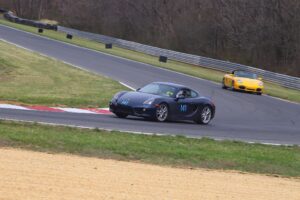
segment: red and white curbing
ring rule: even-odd
[[[38,106],[22,106],[7,104],[0,104],[0,109],[7,109],[24,110],[35,111],[54,112],[67,112],[71,113],[88,114],[95,114],[108,115],[112,114],[109,110],[108,108],[66,108],[56,107]]]

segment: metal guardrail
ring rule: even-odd
[[[45,23],[32,20],[31,20],[20,18],[16,16],[12,12],[4,10],[5,9],[0,9],[0,12],[4,12],[4,18],[10,21],[15,23],[22,24],[35,27],[44,29],[57,30],[57,25],[53,25]]]
[[[27,19],[23,19],[16,16],[11,12],[1,8],[1,12],[5,12],[4,17],[10,21],[35,27],[56,30],[69,34],[92,40],[103,43],[110,43],[119,47],[159,57],[160,56],[165,56],[169,59],[198,66],[204,67],[221,71],[226,72],[230,72],[234,70],[241,69],[253,72],[264,78],[265,80],[276,83],[282,86],[286,87],[300,90],[300,78],[277,73],[256,68],[240,64],[210,58],[178,52],[142,44],[136,42],[128,41],[107,36],[103,35],[86,32],[60,26],[52,25]]]
[[[115,38],[103,35],[86,32],[60,26],[58,26],[58,31],[64,32],[76,36],[92,40],[103,43],[111,43],[119,47],[135,51],[140,52],[154,56],[165,56],[169,59],[181,62],[195,65],[225,72],[230,72],[234,70],[241,69],[253,72],[263,77],[263,79],[268,81],[273,82],[285,87],[296,89],[300,90],[300,78],[277,73],[256,68],[240,64],[210,58],[194,55],[164,49],[138,43]]]
[[[6,9],[0,8],[0,13],[7,13],[8,11]]]

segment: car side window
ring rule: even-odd
[[[185,98],[191,98],[191,90],[185,89],[182,90],[178,93],[182,94]]]
[[[195,91],[191,91],[191,98],[195,98],[199,96],[198,95]]]
[[[189,98],[191,95],[190,96],[190,91],[186,89],[185,89],[181,91],[183,92],[182,93],[185,98]]]
[[[188,89],[182,89],[184,90],[180,90],[177,94],[178,96],[178,94],[182,95],[186,98],[194,98],[198,97],[198,93],[192,90]]]

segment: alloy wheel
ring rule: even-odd
[[[167,120],[168,114],[168,106],[166,104],[163,104],[159,105],[156,111],[156,117],[158,121],[162,122]]]
[[[203,108],[201,115],[201,120],[203,124],[208,124],[210,121],[212,116],[212,112],[210,107],[207,106]]]

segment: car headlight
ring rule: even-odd
[[[143,102],[145,103],[142,104],[151,105],[153,103],[155,99],[154,98],[150,98],[152,99],[149,99]]]
[[[263,86],[263,82],[261,82],[260,81],[259,86]]]
[[[243,81],[238,79],[237,82],[237,83],[242,84],[243,82]]]

